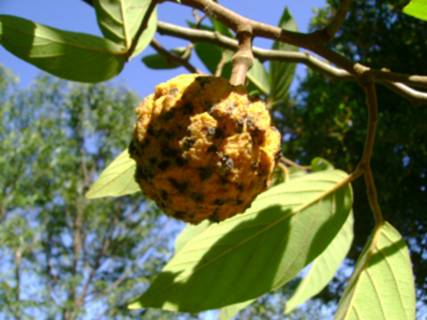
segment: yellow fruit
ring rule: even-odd
[[[154,93],[147,97],[136,110],[137,118],[132,141],[129,148],[130,155],[137,163],[135,178],[145,195],[154,200],[160,208],[173,217],[196,224],[205,219],[213,221],[221,221],[245,210],[257,195],[268,187],[280,147],[280,134],[271,124],[270,116],[263,102],[249,99],[243,86],[231,86],[225,79],[194,74],[179,76],[157,86]]]

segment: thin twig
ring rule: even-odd
[[[343,80],[357,80],[358,72],[351,73],[344,69],[335,67],[326,61],[320,59],[306,52],[271,50],[256,47],[252,48],[254,56],[261,60],[280,60],[295,63],[302,63],[323,73],[329,76]],[[238,44],[237,40],[231,38],[217,33],[205,30],[197,30],[159,21],[157,31],[161,34],[186,39],[193,42],[201,41],[213,43],[227,49],[238,50]],[[427,98],[427,93],[416,90],[401,83],[397,83],[390,80],[386,79],[389,75],[394,76],[394,73],[382,70],[378,73],[373,72],[374,81],[391,89],[411,101],[416,101],[419,103],[425,103]],[[409,81],[413,82],[415,81],[418,85],[424,81],[423,76],[417,76],[413,77],[409,76]],[[353,69],[364,68],[372,73],[372,70],[357,63],[354,68],[348,60],[346,65],[350,64]],[[377,75],[385,72],[388,74],[378,78]],[[402,75],[398,76],[399,80]]]
[[[150,46],[154,49],[160,54],[164,56],[168,61],[172,61],[179,65],[183,66],[185,68],[191,73],[203,73],[195,67],[186,59],[166,49],[154,38],[153,38],[150,44]]]
[[[385,221],[384,220],[378,201],[375,183],[372,172],[371,165],[370,165],[374,147],[376,134],[378,111],[378,104],[375,84],[371,80],[363,84],[363,86],[365,92],[368,111],[368,129],[363,152],[359,167],[363,170],[364,178],[367,190],[368,201],[374,214],[376,227]]]

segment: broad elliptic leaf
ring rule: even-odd
[[[272,290],[278,289],[294,277],[320,254],[336,236],[349,215],[352,205],[352,194],[350,186],[344,182],[347,176],[343,171],[331,170],[306,175],[300,178],[278,185],[259,195],[248,210],[243,214],[237,215],[220,223],[211,225],[186,243],[168,263],[153,282],[150,288],[129,307],[133,309],[144,307],[150,307],[192,312],[218,308],[252,299]]]
[[[194,45],[194,48],[197,55],[209,71],[213,74],[215,73],[217,66],[220,61],[222,57],[222,50],[217,46],[213,44],[205,42],[199,42]]]
[[[97,180],[90,188],[86,194],[87,199],[101,198],[110,196],[115,197],[135,193],[141,190],[134,179],[134,173],[136,168],[135,161],[129,157],[128,151],[124,150],[117,158],[106,167]]]
[[[273,105],[287,98],[289,89],[293,79],[295,71],[295,64],[287,62],[279,61],[270,61],[270,84],[271,86],[270,99]],[[297,31],[297,27],[295,22],[288,9],[286,7],[279,22],[279,27],[286,30],[291,31]],[[299,50],[296,47],[283,43],[275,41],[273,44],[273,49],[280,50],[290,50],[295,51]]]
[[[187,225],[181,232],[177,237],[175,241],[175,254],[183,248],[185,244],[200,233],[202,232],[212,224],[212,222],[211,222],[207,220],[203,221],[197,225]]]
[[[100,82],[111,78],[118,74],[122,69],[126,60],[120,53],[120,48],[112,42],[91,35],[65,31],[49,27],[18,17],[6,15],[0,15],[0,43],[9,51],[21,59],[26,61],[41,69],[59,77],[71,80],[83,82]]]
[[[94,4],[96,11],[98,23],[102,32],[105,37],[121,46],[125,54],[131,46],[133,40],[152,1],[150,0],[94,0]],[[156,31],[157,17],[155,9],[149,20],[146,28],[141,35],[134,51],[131,56],[137,55],[146,48],[152,39]]]
[[[319,171],[330,170],[334,169],[334,166],[330,162],[323,158],[320,157],[316,157],[312,159],[310,166],[312,171]]]
[[[351,213],[337,235],[328,246],[312,263],[310,269],[302,281],[298,285],[292,297],[286,302],[285,313],[289,313],[297,307],[321,291],[332,279],[348,253],[353,239],[353,225],[354,221],[353,214]]]
[[[247,74],[248,79],[263,93],[267,95],[271,94],[270,93],[270,85],[268,75],[265,69],[263,64],[256,58],[254,58],[252,66]]]
[[[427,0],[411,0],[403,9],[404,13],[412,16],[422,20],[427,21]]]
[[[142,58],[143,63],[148,67],[152,69],[172,69],[180,67],[182,65],[176,62],[171,59],[169,59],[164,55],[156,53],[154,54],[148,55]],[[171,50],[171,53],[182,58],[186,56],[188,52],[186,48],[177,48]]]
[[[357,263],[353,274],[339,304],[335,319],[339,320],[356,319],[395,320],[415,320],[415,294],[414,281],[408,249],[403,238],[395,228],[387,222],[375,230]]]

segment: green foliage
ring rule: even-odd
[[[269,99],[273,105],[286,99],[288,94],[289,88],[293,79],[295,71],[295,64],[287,62],[279,61],[271,61],[270,66],[270,85],[271,89]],[[295,22],[288,9],[285,7],[284,11],[278,25],[283,29],[291,31],[297,31],[297,27]],[[295,47],[290,45],[275,41],[272,48],[279,50],[291,50],[295,51],[298,49]]]
[[[95,183],[90,188],[86,194],[87,199],[92,199],[110,196],[121,196],[141,191],[134,178],[134,174],[136,166],[134,160],[129,157],[128,149],[126,149],[111,163],[103,171]]]
[[[103,35],[108,39],[120,45],[123,53],[127,53],[130,48],[140,26],[142,17],[144,17],[151,2],[150,0],[121,0],[117,1],[103,0],[95,0],[94,4],[96,11],[98,23]],[[146,28],[139,39],[132,56],[138,55],[140,53],[147,47],[153,37],[156,30],[157,18],[156,11],[150,17]]]
[[[234,217],[219,224],[211,225],[187,242],[167,264],[148,289],[130,308],[150,307],[193,312],[216,308],[250,299],[272,290],[278,289],[293,278],[301,269],[312,261],[323,251],[338,232],[350,213],[352,202],[352,195],[349,185],[340,186],[346,176],[342,171],[332,170],[307,175],[272,188],[259,196],[245,213]],[[231,282],[234,290],[229,291]],[[205,294],[208,287],[210,294]]]
[[[411,263],[407,246],[399,233],[387,222],[375,230],[370,240],[363,251],[356,265],[355,270],[341,299],[336,315],[336,320],[353,319],[409,319],[415,319],[415,291]]]
[[[427,21],[427,1],[425,0],[412,0],[404,7],[403,12],[409,15],[425,21]]]
[[[6,49],[20,58],[38,67],[59,77],[82,82],[100,82],[111,78],[119,73],[122,69],[125,62],[125,58],[120,52],[120,47],[111,42],[94,36],[85,34],[65,31],[41,25],[28,20],[12,16],[0,15],[1,33],[1,38],[0,42]]]
[[[159,54],[155,53],[157,54],[154,54],[148,55],[142,58],[143,63],[148,67],[152,69],[172,69],[177,68],[181,66],[180,64],[172,60],[167,58],[165,55]],[[178,48],[170,50],[171,54],[173,54],[179,57],[183,58],[187,57],[188,50],[185,48]]]
[[[354,222],[353,213],[351,213],[339,232],[324,251],[315,259],[311,265],[309,272],[305,275],[302,281],[298,284],[297,288],[291,297],[286,303],[285,313],[291,313],[295,308],[317,294],[329,284],[329,283],[347,255],[353,239],[353,226]]]

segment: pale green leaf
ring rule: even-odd
[[[134,160],[129,157],[128,150],[124,150],[116,159],[111,162],[101,174],[98,179],[90,188],[86,194],[87,199],[91,199],[111,196],[116,197],[134,193],[140,191],[138,184],[134,181],[134,174],[136,166]]]
[[[263,64],[257,59],[255,58],[252,66],[247,74],[248,79],[263,93],[267,95],[271,94],[270,93],[270,88],[269,77],[265,69]]]
[[[328,246],[313,262],[309,271],[304,278],[299,284],[295,292],[290,299],[286,302],[285,313],[290,313],[299,305],[303,303],[321,291],[332,279],[337,270],[348,253],[353,239],[353,226],[354,220],[352,212],[348,217],[342,228],[333,240]]]
[[[251,299],[251,300],[246,301],[228,306],[221,308],[219,316],[219,320],[231,320],[242,310],[247,307],[255,301],[255,299]]]
[[[218,308],[255,298],[269,291],[277,289],[289,281],[322,252],[334,238],[346,220],[352,205],[352,195],[350,185],[341,183],[348,177],[343,171],[333,170],[310,174],[273,187],[258,197],[246,212],[217,224],[213,224],[186,243],[168,263],[149,288],[130,308],[150,307],[193,312]]]
[[[70,80],[85,82],[100,82],[111,78],[119,73],[122,69],[125,62],[125,58],[119,54],[120,48],[112,42],[90,35],[79,33],[65,31],[37,24],[29,20],[7,15],[0,15],[1,35],[1,44],[9,51],[21,59],[26,61],[43,70],[62,78]]]
[[[427,21],[427,0],[412,0],[404,7],[403,11],[404,13],[412,16],[422,20]]]
[[[202,232],[212,224],[213,223],[208,220],[204,220],[206,221],[203,221],[197,225],[187,225],[177,237],[175,241],[175,254],[183,248],[185,244],[200,233]]]
[[[98,23],[104,36],[122,46],[124,53],[129,49],[134,38],[151,3],[151,0],[95,0],[94,5],[96,10]],[[144,30],[132,55],[133,56],[137,55],[146,48],[152,39],[156,30],[157,18],[156,11],[154,11],[149,20],[146,29]]]
[[[342,297],[335,318],[339,320],[362,319],[389,320],[415,320],[415,294],[414,281],[409,253],[404,240],[395,228],[386,222],[374,232],[357,263],[354,272]]]
[[[270,95],[270,100],[272,101],[272,105],[283,100],[287,98],[288,94],[288,91],[293,79],[295,71],[295,65],[296,64],[282,61],[271,61],[270,66],[270,84],[271,88]],[[285,8],[279,23],[279,27],[286,30],[291,31],[297,31],[297,27],[295,22],[287,8]],[[286,44],[281,42],[275,41],[273,44],[273,49],[277,50],[298,51],[297,47]]]

